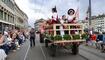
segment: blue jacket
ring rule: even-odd
[[[98,35],[97,36],[97,40],[95,41],[101,41],[105,42],[105,34],[100,34]]]
[[[104,35],[101,34],[97,35],[97,41],[103,41],[103,36]]]

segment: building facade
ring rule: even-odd
[[[15,26],[18,27],[23,28],[27,28],[28,26],[28,18],[26,14],[20,10],[18,6],[16,4],[14,5],[14,9],[15,15],[14,13],[15,21]]]
[[[99,32],[105,32],[105,16],[104,15],[102,16],[98,17],[100,16],[98,16],[92,19],[91,22],[92,22],[91,26],[92,26],[94,31]]]
[[[0,31],[4,31],[5,27],[8,27],[12,29],[16,27],[21,28],[28,27],[28,18],[26,14],[21,10],[19,8],[15,2],[14,0],[0,0]]]
[[[40,24],[44,24],[42,23],[46,21],[43,19],[39,19],[35,21],[34,26],[36,31],[39,31],[40,25]]]
[[[89,21],[87,20],[79,20],[78,23],[83,24],[83,28],[86,29],[90,28],[89,27]]]

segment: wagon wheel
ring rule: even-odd
[[[45,39],[45,46],[47,49],[48,45],[48,39]]]
[[[53,44],[50,46],[51,56],[54,57],[55,57],[57,52],[56,53],[57,49],[57,46]]]
[[[73,55],[77,55],[79,51],[78,44],[74,43],[73,42],[72,49],[72,53]]]

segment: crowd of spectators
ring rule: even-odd
[[[6,58],[6,57],[9,53],[11,51],[15,52],[15,51],[20,49],[20,48],[26,40],[28,38],[28,34],[29,35],[27,30],[23,29],[19,30],[21,29],[15,29],[11,30],[6,30],[2,33],[1,31],[0,34],[0,56],[3,56],[1,57],[0,58],[0,60],[2,60]]]
[[[105,52],[105,34],[98,34],[92,33],[94,34],[88,35],[87,39],[86,37],[86,42],[87,44],[86,45],[94,47],[97,49],[101,50],[101,52]]]

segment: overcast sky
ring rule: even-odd
[[[46,18],[51,18],[51,13],[52,15],[51,11],[51,7],[52,8],[56,5],[59,16],[66,14],[67,14],[67,10],[70,8],[72,8],[76,10],[79,6],[79,19],[81,20],[85,19],[86,15],[86,12],[88,8],[88,0],[15,0],[17,4],[20,8],[22,10],[28,15],[29,19],[28,20],[30,25],[33,26],[33,24],[35,21],[36,20],[41,18],[48,19]],[[96,15],[100,14],[105,13],[105,7],[104,3],[105,5],[105,0],[92,0],[92,15]]]

